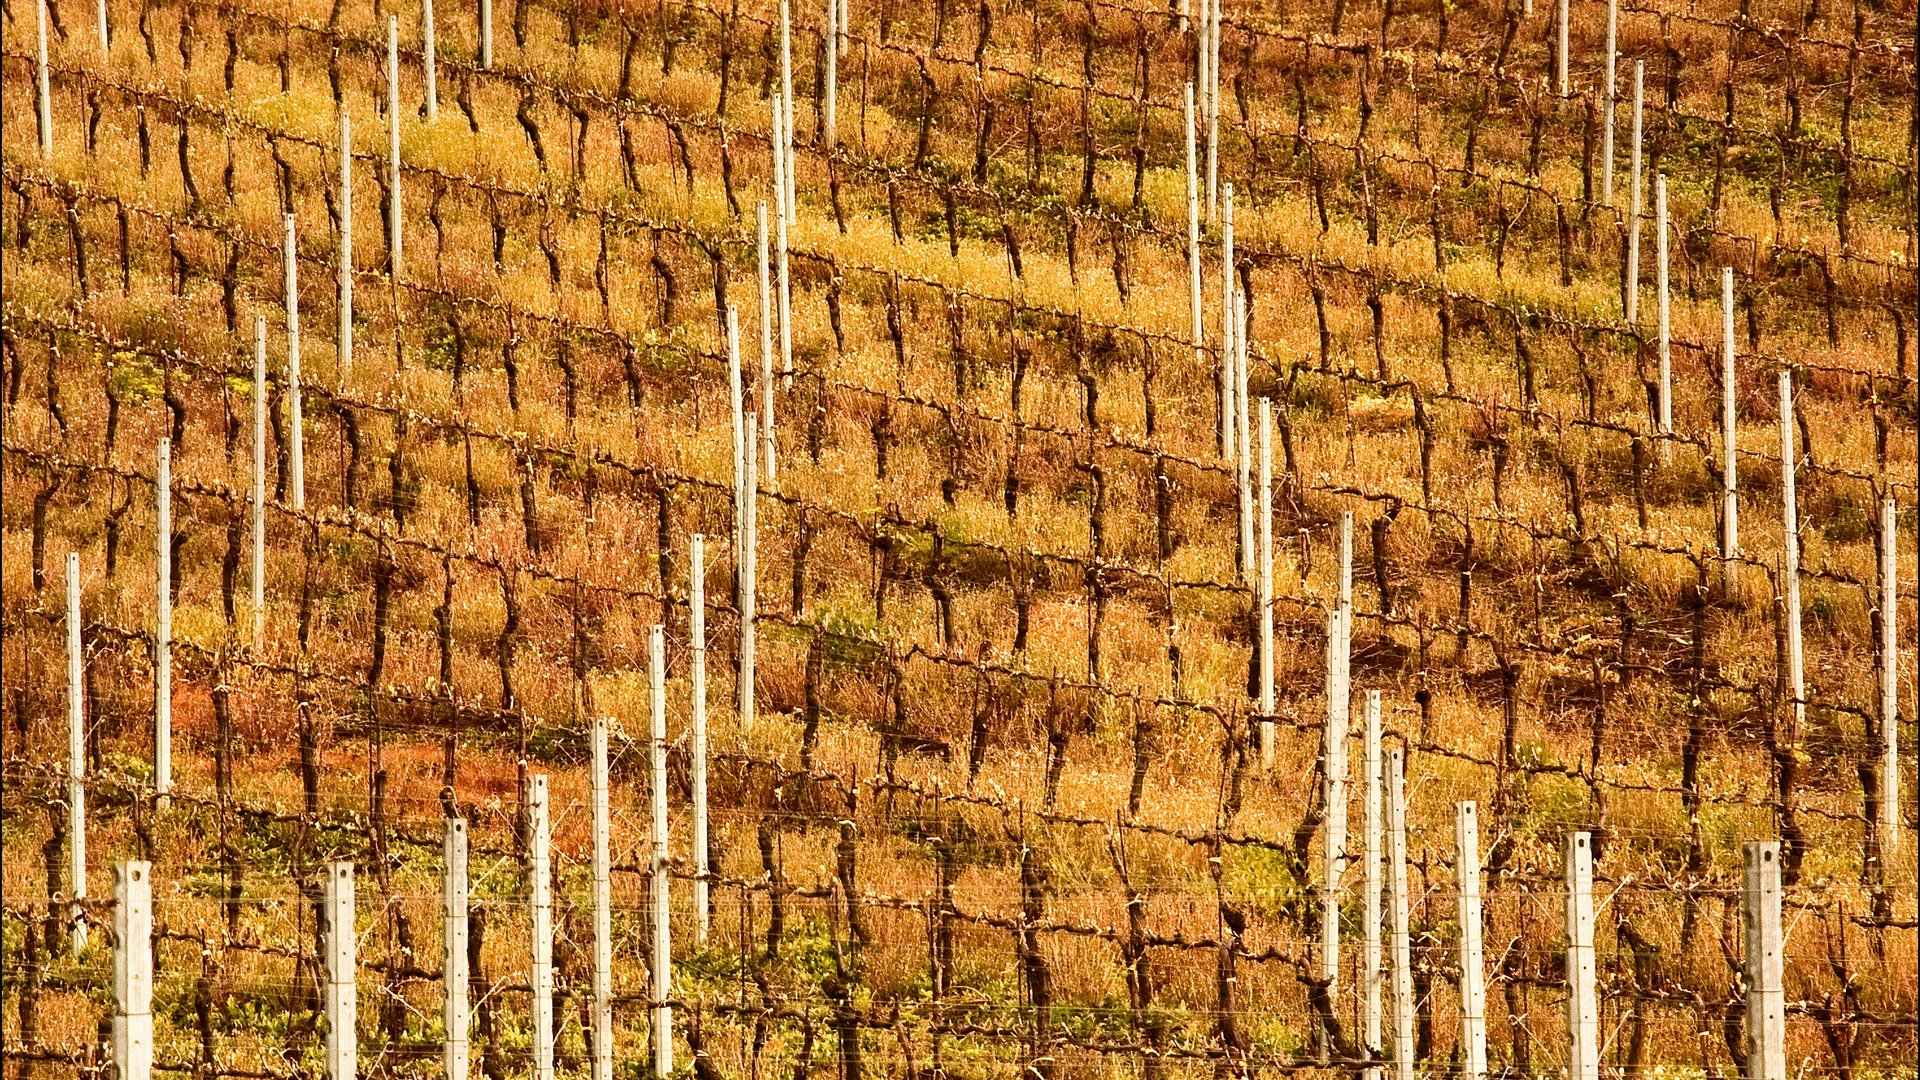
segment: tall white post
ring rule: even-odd
[[[268,420],[268,372],[266,354],[266,321],[264,316],[256,316],[253,380],[252,497],[252,529],[250,590],[251,638],[253,651],[257,654],[264,649],[265,629],[264,579],[265,571],[266,443]]]
[[[775,117],[775,169],[776,207],[774,260],[778,289],[778,314],[781,367],[784,382],[790,386],[794,371],[792,359],[791,300],[789,253],[789,224],[793,215],[791,192],[786,180],[790,172],[791,143],[786,127],[786,110],[780,100],[773,102]]]
[[[705,567],[704,536],[696,533],[689,543],[692,728],[690,754],[690,780],[693,815],[691,843],[695,876],[693,887],[696,945],[705,946],[710,928],[709,893],[709,846],[707,792],[708,762],[706,659]]]
[[[824,64],[822,125],[824,133],[823,153],[830,157],[836,146],[836,112],[838,40],[839,36],[838,23],[840,0],[825,0],[825,35],[823,39]]]
[[[1456,804],[1455,832],[1458,917],[1460,930],[1462,1073],[1469,1080],[1480,1080],[1487,1075],[1487,1043],[1480,856],[1477,821],[1477,804],[1471,800]]]
[[[1335,656],[1340,639],[1338,611],[1327,613],[1328,649],[1328,711],[1323,745],[1325,818],[1320,969],[1319,976],[1328,981],[1328,993],[1331,1001],[1338,983],[1340,942],[1339,927],[1340,905],[1347,841],[1347,716],[1339,701],[1341,688]]]
[[[1744,845],[1744,905],[1747,1050],[1747,1080],[1785,1080],[1786,1074],[1783,973],[1784,967],[1781,907],[1780,843],[1774,840]]]
[[[1206,97],[1208,130],[1207,141],[1207,197],[1209,216],[1215,215],[1219,204],[1219,91],[1221,0],[1211,0]]]
[[[1259,413],[1259,580],[1257,597],[1259,626],[1259,667],[1260,751],[1262,768],[1271,768],[1274,755],[1274,730],[1275,692],[1273,635],[1274,627],[1272,503],[1272,411],[1270,399],[1261,398]]]
[[[423,70],[425,118],[430,124],[437,119],[437,84],[436,33],[433,0],[423,0],[422,20],[423,38]]]
[[[401,111],[399,105],[399,67],[397,25],[397,16],[390,15],[388,22],[388,62],[387,66],[389,130],[389,192],[388,219],[391,277],[397,281],[400,277],[403,264],[402,231],[401,155],[400,146]]]
[[[111,41],[107,0],[96,0],[97,32],[102,51],[103,57],[110,53]]]
[[[132,859],[116,866],[114,981],[116,1008],[113,1020],[113,1053],[119,1080],[150,1080],[153,1062],[153,1020],[151,1008],[153,971],[152,946],[151,863]]]
[[[40,153],[43,158],[51,157],[52,143],[48,49],[48,16],[46,0],[35,0],[36,26],[36,117]]]
[[[443,1047],[443,1068],[445,1080],[466,1080],[469,1061],[469,975],[468,962],[469,900],[467,823],[463,818],[451,817],[444,820],[443,853],[443,1021],[445,1032]]]
[[[1782,581],[1785,602],[1788,673],[1796,743],[1805,717],[1805,692],[1799,572],[1800,559],[1796,491],[1797,455],[1794,436],[1793,387],[1791,370],[1782,370],[1779,375],[1779,442],[1782,474],[1783,550]]]
[[[1370,1057],[1383,1051],[1382,1014],[1383,942],[1382,935],[1382,849],[1386,823],[1383,819],[1382,701],[1380,690],[1366,690],[1363,709],[1365,770],[1362,911],[1364,931],[1363,977],[1364,1049]],[[1381,1080],[1379,1068],[1366,1069],[1367,1080]]]
[[[1737,556],[1739,547],[1737,486],[1736,361],[1734,330],[1734,275],[1731,267],[1722,267],[1722,429],[1723,481],[1723,526],[1721,552],[1723,559],[1731,560]]]
[[[305,510],[304,485],[303,418],[296,219],[292,213],[284,217],[284,298],[287,327],[287,351],[290,448],[289,453],[292,509],[297,513]]]
[[[78,553],[69,553],[66,562],[66,610],[69,738],[67,772],[68,819],[71,940],[75,953],[84,948],[87,938],[84,905],[87,893],[86,745],[80,572]]]
[[[353,360],[353,229],[352,206],[352,143],[350,115],[343,107],[339,113],[340,189],[340,220],[337,269],[338,303],[337,345],[338,349],[338,381],[343,384],[351,380]]]
[[[1565,867],[1567,893],[1566,923],[1569,942],[1567,954],[1569,1045],[1568,1080],[1598,1080],[1600,1049],[1596,962],[1594,950],[1594,911],[1592,899],[1592,854],[1590,833],[1577,831],[1566,838]]]
[[[778,11],[779,16],[781,81],[779,105],[781,109],[781,136],[783,140],[782,172],[780,177],[786,199],[785,216],[791,221],[797,192],[793,181],[794,125],[791,34],[791,0],[779,0]]]
[[[1556,72],[1558,95],[1564,98],[1570,94],[1569,67],[1569,0],[1559,0],[1557,10],[1557,41]]]
[[[353,863],[348,860],[326,863],[324,888],[326,964],[325,1008],[327,1027],[325,1050],[328,1080],[354,1080],[357,1076],[357,1004],[355,982],[356,971],[355,884]]]
[[[154,788],[158,806],[164,807],[169,800],[171,788],[171,673],[172,579],[171,541],[172,537],[170,440],[164,437],[158,441],[155,480],[156,519],[156,606],[154,650],[155,682]]]
[[[1185,84],[1184,105],[1188,222],[1188,260],[1190,295],[1191,340],[1196,366],[1205,365],[1199,198],[1197,163],[1195,92],[1194,83]],[[1230,460],[1233,452],[1232,385],[1223,351],[1218,371],[1218,440],[1220,456]]]
[[[1219,296],[1221,300],[1219,361],[1222,366],[1227,389],[1224,399],[1229,420],[1229,449],[1226,456],[1236,464],[1236,484],[1244,501],[1245,489],[1238,484],[1239,471],[1238,394],[1239,385],[1235,339],[1237,324],[1235,299],[1233,202],[1232,185],[1227,184],[1225,200],[1220,210],[1222,264]],[[1244,545],[1241,549],[1240,567],[1242,580],[1247,576],[1251,554]]]
[[[1413,1080],[1415,1041],[1409,915],[1410,900],[1407,861],[1405,778],[1403,749],[1396,747],[1388,752],[1386,771],[1388,811],[1387,832],[1390,908],[1390,945],[1392,968],[1391,988],[1394,1019],[1391,1056],[1394,1080]]]
[[[756,207],[756,233],[757,245],[760,354],[759,405],[761,436],[764,451],[766,483],[770,486],[774,485],[776,474],[774,427],[774,394],[773,371],[771,279],[766,212],[764,200]]]
[[[1898,745],[1899,708],[1899,682],[1896,503],[1888,497],[1881,506],[1880,599],[1881,618],[1879,650],[1881,655],[1880,687],[1881,763],[1879,822],[1883,852],[1896,851],[1900,828],[1899,802],[1900,796]]]
[[[664,629],[656,625],[651,630],[649,662],[651,689],[652,840],[651,881],[653,914],[652,969],[653,978],[651,1020],[655,1076],[666,1077],[673,1071],[671,945],[668,816],[666,786],[666,727]]]
[[[1240,497],[1240,543],[1243,582],[1254,578],[1256,532],[1254,519],[1253,464],[1247,365],[1245,303],[1245,294],[1237,288],[1230,293],[1228,306],[1234,317],[1234,330],[1229,351],[1235,388],[1234,398],[1237,438],[1235,461]]]
[[[1602,203],[1611,209],[1613,205],[1613,187],[1615,128],[1615,114],[1617,91],[1617,44],[1618,0],[1608,0],[1605,75],[1602,160]]]
[[[530,845],[527,889],[531,913],[532,1080],[554,1080],[553,957],[549,789],[548,776],[537,774],[529,778],[527,798],[530,833]]]
[[[1351,702],[1350,665],[1353,613],[1352,585],[1353,545],[1353,515],[1351,511],[1343,511],[1340,520],[1338,543],[1338,575],[1337,594],[1338,642],[1333,655],[1334,664],[1333,675],[1337,682],[1334,706],[1338,710],[1342,732],[1348,729]]]
[[[608,749],[608,719],[602,715],[593,717],[590,730],[592,823],[593,953],[591,1016],[591,1080],[613,1080],[613,1025],[611,911],[610,796]]]
[[[482,69],[490,70],[492,66],[493,43],[492,22],[492,0],[478,0],[478,15],[480,46],[479,64]]]
[[[1641,60],[1634,60],[1630,188],[1630,208],[1628,218],[1627,257],[1624,287],[1624,319],[1629,324],[1637,324],[1639,273],[1640,222],[1642,211],[1642,147],[1644,88],[1644,65]]]
[[[1662,435],[1672,435],[1672,390],[1669,280],[1669,237],[1667,187],[1664,173],[1655,176],[1657,330],[1658,342],[1658,432]],[[1668,453],[1668,444],[1664,439],[1661,444],[1663,457]]]

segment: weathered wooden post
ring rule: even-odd
[[[1617,42],[1618,0],[1608,0],[1606,45],[1602,161],[1602,203],[1609,208],[1614,207],[1613,186],[1617,84]]]
[[[443,1044],[443,1068],[445,1080],[467,1080],[469,1059],[468,939],[469,929],[468,841],[466,820],[450,816],[444,820],[443,841],[443,1023],[446,1035]]]
[[[1633,115],[1632,120],[1630,194],[1627,243],[1627,259],[1624,286],[1624,319],[1630,325],[1637,325],[1639,276],[1640,221],[1642,214],[1642,165],[1644,78],[1644,63],[1637,59],[1634,63]]]
[[[152,943],[151,862],[131,860],[117,864],[115,879],[116,884],[114,974],[116,1008],[112,1026],[114,1061],[118,1069],[118,1080],[150,1080],[153,1063],[153,1019],[151,1009],[153,972]]]
[[[1721,405],[1722,449],[1722,521],[1721,554],[1730,580],[1733,572],[1732,560],[1737,557],[1739,549],[1736,402],[1737,379],[1734,328],[1734,278],[1732,267],[1722,267],[1722,401]]]
[[[532,1070],[533,1080],[554,1080],[553,957],[549,790],[548,778],[544,773],[529,777],[527,804],[530,842],[527,888],[531,914],[531,972]]]
[[[1325,808],[1320,957],[1319,977],[1327,982],[1328,1002],[1336,1001],[1340,962],[1340,909],[1347,844],[1347,741],[1348,737],[1347,714],[1340,701],[1343,690],[1336,654],[1341,640],[1339,611],[1327,612],[1328,658],[1328,707],[1323,748],[1325,775],[1323,794]],[[1326,1032],[1321,1032],[1322,1050],[1330,1048]]]
[[[608,748],[608,719],[604,716],[593,717],[590,732],[592,841],[591,864],[593,899],[593,960],[590,1011],[591,1080],[613,1080],[613,1031],[611,910],[610,795]]]
[[[771,297],[771,280],[766,205],[763,200],[756,206],[756,232],[758,263],[759,336],[761,349],[760,368],[760,414],[764,440],[766,477],[770,487],[775,481],[776,471],[773,428],[774,421],[772,341],[773,311]]]
[[[1899,679],[1896,506],[1895,499],[1887,498],[1882,503],[1880,519],[1881,546],[1880,557],[1880,678],[1881,773],[1879,811],[1882,852],[1898,851],[1900,785],[1898,747],[1899,706]]]
[[[353,361],[353,280],[352,143],[350,115],[343,107],[339,113],[338,126],[340,163],[339,172],[340,197],[337,278],[338,295],[337,308],[337,382],[343,385],[351,381]]]
[[[830,158],[837,144],[836,126],[837,67],[839,30],[838,25],[840,0],[825,0],[824,35],[822,45],[824,65],[821,124],[823,131],[823,153]]]
[[[1383,819],[1382,703],[1380,690],[1366,690],[1363,708],[1365,770],[1362,908],[1364,935],[1363,966],[1364,1052],[1373,1059],[1382,1053],[1382,997],[1383,951],[1381,908],[1382,892],[1382,849],[1386,823]],[[1377,1066],[1365,1069],[1366,1080],[1382,1080]]]
[[[1244,502],[1245,486],[1238,483],[1240,456],[1238,424],[1239,406],[1237,397],[1239,386],[1235,343],[1236,327],[1234,264],[1233,187],[1228,183],[1220,212],[1222,264],[1220,287],[1220,315],[1219,362],[1223,367],[1227,390],[1225,398],[1229,426],[1227,458],[1235,464],[1236,485]],[[1250,563],[1250,553],[1243,544],[1239,563],[1243,581]]]
[[[423,50],[424,114],[427,122],[432,124],[437,118],[437,82],[436,33],[433,0],[423,0],[422,20]]]
[[[1784,968],[1781,902],[1780,842],[1774,841],[1745,844],[1743,898],[1745,933],[1747,1080],[1786,1080],[1783,972]]]
[[[1274,662],[1272,492],[1272,412],[1270,399],[1261,398],[1259,412],[1259,580],[1257,597],[1259,629],[1259,667],[1260,751],[1262,768],[1271,768],[1274,756],[1274,731],[1275,691]]]
[[[1216,216],[1219,205],[1219,89],[1221,0],[1209,0],[1208,60],[1206,77],[1207,139],[1207,200],[1209,217]]]
[[[656,624],[651,630],[649,664],[651,687],[652,845],[651,878],[653,918],[651,1023],[655,1076],[666,1077],[673,1072],[670,900],[666,756],[667,752],[664,629]]]
[[[1658,404],[1657,431],[1663,437],[1673,434],[1669,276],[1669,226],[1666,177],[1661,173],[1655,177],[1657,333],[1658,349]],[[1660,455],[1664,460],[1670,456],[1670,441],[1662,437]]]
[[[162,436],[157,445],[155,484],[156,518],[156,604],[154,648],[155,694],[154,789],[158,808],[165,808],[170,800],[171,785],[171,704],[172,538],[170,440]]]
[[[754,439],[745,409],[739,348],[737,310],[729,306],[727,314],[727,344],[734,419],[735,483],[734,517],[736,550],[736,599],[740,620],[739,643],[738,708],[742,735],[751,727],[754,715],[755,583],[755,550],[757,487],[755,467]]]
[[[287,344],[289,428],[289,464],[292,508],[297,515],[305,510],[304,486],[303,413],[297,251],[296,219],[292,213],[284,216],[284,298],[287,326]]]
[[[251,554],[250,603],[252,648],[257,655],[264,650],[265,628],[264,580],[265,574],[266,444],[268,421],[268,370],[266,352],[266,317],[257,315],[255,319],[255,340],[252,394],[253,400]]]
[[[1195,96],[1195,85],[1189,81],[1184,88],[1184,106],[1188,224],[1188,261],[1190,296],[1191,341],[1196,367],[1205,366],[1200,227]],[[1224,351],[1216,369],[1216,379],[1218,383],[1218,444],[1220,457],[1230,461],[1233,453],[1232,420],[1232,383]]]
[[[1782,584],[1785,606],[1788,673],[1793,725],[1792,741],[1797,743],[1805,717],[1806,698],[1803,661],[1804,655],[1801,620],[1800,561],[1796,490],[1797,458],[1794,437],[1794,412],[1792,372],[1783,369],[1779,375],[1779,444],[1782,474],[1783,547]]]
[[[691,843],[695,875],[693,890],[696,917],[695,936],[696,945],[705,946],[710,929],[709,834],[707,787],[708,777],[708,759],[704,537],[696,532],[690,541],[690,606],[692,729],[690,755],[690,781],[693,818]]]
[[[66,628],[68,700],[68,726],[67,797],[69,857],[71,945],[76,954],[85,947],[87,936],[84,904],[87,894],[86,744],[84,705],[84,682],[79,555],[69,552],[66,562]]]
[[[788,221],[792,220],[797,192],[793,179],[793,158],[795,142],[792,71],[791,26],[790,0],[778,0],[781,89],[778,104],[781,110],[781,137],[783,141],[783,168],[778,181],[783,185],[785,201],[783,216]]]
[[[491,70],[493,59],[492,0],[478,0],[478,15],[480,46],[479,51],[479,65],[484,70]]]
[[[36,118],[40,154],[43,159],[50,158],[52,149],[52,139],[48,50],[48,23],[47,0],[35,0],[36,30]]]
[[[1460,978],[1462,1045],[1462,1075],[1469,1080],[1481,1080],[1487,1075],[1487,1043],[1480,856],[1479,851],[1476,802],[1463,801],[1456,804],[1455,857],[1458,893],[1457,902],[1460,927]]]
[[[1409,879],[1407,861],[1405,774],[1403,749],[1396,747],[1388,752],[1386,771],[1388,810],[1387,834],[1389,870],[1390,920],[1390,946],[1392,961],[1393,1040],[1392,1038],[1393,1080],[1412,1080],[1414,1073],[1414,1000],[1411,959]]]
[[[1569,64],[1569,0],[1558,0],[1556,16],[1557,29],[1556,76],[1558,95],[1563,98],[1568,97],[1570,93]]]
[[[354,864],[348,860],[326,863],[323,901],[326,914],[325,939],[327,957],[324,1007],[327,1025],[325,1049],[328,1080],[354,1080],[357,1076],[357,1050],[356,945]]]
[[[778,314],[781,367],[784,384],[790,386],[793,375],[791,319],[791,289],[789,255],[789,228],[793,214],[792,193],[788,178],[791,168],[792,148],[790,134],[787,130],[788,111],[780,99],[773,101],[775,153],[774,159],[776,207],[774,260],[778,290]]]
[[[1592,899],[1592,854],[1590,833],[1576,831],[1567,837],[1565,852],[1567,899],[1566,917],[1568,940],[1567,963],[1569,1026],[1569,1080],[1598,1080],[1600,1048],[1596,963],[1594,949],[1594,911]]]
[[[1235,386],[1234,400],[1237,438],[1235,462],[1240,498],[1240,541],[1242,580],[1249,581],[1254,577],[1255,538],[1253,475],[1253,451],[1251,443],[1250,403],[1248,390],[1245,306],[1245,294],[1236,287],[1228,295],[1228,307],[1233,316],[1234,332],[1228,349]]]

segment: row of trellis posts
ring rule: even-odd
[[[1366,694],[1367,787],[1362,875],[1365,962],[1360,966],[1369,1078],[1380,1080],[1383,1066],[1398,1080],[1414,1077],[1414,1009],[1410,938],[1404,753],[1381,745],[1378,691]],[[1745,844],[1742,894],[1745,932],[1744,985],[1748,1080],[1785,1080],[1783,958],[1780,845],[1773,841]],[[152,863],[130,859],[117,864],[115,877],[113,1058],[120,1080],[150,1080],[154,1063]],[[669,1076],[674,1062],[662,638],[657,627],[652,636],[652,955],[648,1010],[653,1075]],[[1564,838],[1570,1080],[1598,1080],[1601,1053],[1600,1006],[1594,945],[1593,855],[1590,833],[1576,831]],[[357,1076],[355,866],[347,860],[323,866],[325,1073],[332,1080]],[[594,945],[590,1008],[592,1080],[612,1080],[614,1067],[607,720],[593,722],[592,859]],[[1477,807],[1467,800],[1456,805],[1455,825],[1463,1077],[1480,1080],[1488,1074]],[[534,774],[526,789],[531,844],[525,888],[531,911],[532,1073],[535,1080],[552,1080],[555,1071],[548,779]],[[448,1080],[466,1080],[469,1060],[467,824],[462,818],[444,822],[443,904],[444,1074]],[[696,845],[696,942],[704,942],[708,928],[706,861]],[[1336,913],[1347,855],[1330,848],[1323,906]],[[1324,975],[1338,974],[1338,926],[1323,955]],[[695,756],[697,791],[705,770]],[[85,925],[75,921],[75,940],[83,938]]]

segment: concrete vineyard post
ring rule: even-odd
[[[436,35],[433,0],[423,0],[422,20],[423,42],[423,54],[422,69],[424,85],[424,116],[430,124],[437,119],[437,84]]]
[[[1644,90],[1644,63],[1637,59],[1634,63],[1630,154],[1631,158],[1626,267],[1623,289],[1623,317],[1628,324],[1637,324],[1639,277],[1640,224],[1642,210],[1642,149]]]
[[[352,194],[352,143],[350,115],[342,108],[339,117],[338,130],[340,162],[339,174],[340,196],[337,278],[338,296],[337,348],[338,352],[337,376],[340,383],[350,382],[353,362],[353,243]]]
[[[1391,1059],[1393,1063],[1393,1080],[1414,1080],[1414,999],[1411,960],[1409,877],[1407,863],[1404,751],[1397,747],[1388,752],[1386,761],[1387,841],[1391,968],[1391,989],[1393,1016]]]
[[[346,860],[326,863],[324,892],[326,960],[325,1010],[327,1026],[325,1049],[327,1076],[332,1080],[354,1080],[357,1076],[357,1037],[355,894],[354,864]]]
[[[1233,313],[1233,344],[1229,350],[1235,387],[1234,401],[1237,442],[1235,460],[1239,491],[1240,539],[1242,581],[1250,581],[1254,575],[1255,543],[1253,481],[1253,463],[1247,369],[1245,295],[1237,287],[1229,293],[1228,309]]]
[[[1568,939],[1567,957],[1569,1046],[1568,1080],[1599,1080],[1600,1036],[1596,962],[1594,950],[1594,910],[1592,898],[1592,850],[1590,833],[1577,831],[1567,837],[1564,857],[1567,895],[1566,924]]]
[[[1220,33],[1221,17],[1220,0],[1210,0],[1206,102],[1208,131],[1206,140],[1207,154],[1207,201],[1209,217],[1216,215],[1220,204],[1219,163],[1218,145],[1219,141],[1219,97]]]
[[[96,0],[96,11],[97,33],[103,56],[110,55],[111,41],[107,0]]]
[[[42,158],[50,158],[52,150],[52,138],[48,49],[48,21],[47,0],[35,0],[36,32],[36,115],[39,149]]]
[[[1666,436],[1673,434],[1669,278],[1669,238],[1667,185],[1664,173],[1655,176],[1657,334],[1658,346],[1658,407],[1657,428],[1659,435]],[[1660,445],[1660,454],[1663,460],[1670,456],[1670,442],[1662,438]]]
[[[493,43],[492,22],[492,0],[478,0],[479,48],[479,66],[484,70],[490,70],[492,66]]]
[[[170,440],[163,436],[157,445],[155,483],[156,521],[156,607],[154,649],[155,695],[154,787],[157,806],[164,808],[171,795],[171,715],[172,537]]]
[[[791,300],[789,257],[789,224],[793,212],[789,187],[784,180],[790,167],[791,145],[785,131],[785,109],[780,99],[773,101],[774,128],[773,132],[776,209],[774,258],[778,289],[778,316],[782,379],[790,387],[794,370],[792,361]]]
[[[1383,776],[1381,717],[1381,691],[1370,689],[1365,692],[1363,710],[1365,771],[1362,894],[1362,916],[1364,931],[1362,982],[1364,1017],[1364,1050],[1370,1058],[1382,1051],[1382,994],[1383,950],[1381,910],[1382,890],[1382,846],[1385,829],[1382,792]],[[1365,1069],[1366,1080],[1381,1080],[1379,1068]]]
[[[778,0],[780,63],[780,96],[777,103],[780,109],[780,136],[782,143],[782,168],[777,181],[782,185],[784,198],[783,220],[791,221],[797,192],[793,179],[794,130],[790,0]]]
[[[653,918],[652,951],[652,991],[651,1026],[655,1075],[665,1077],[673,1071],[673,1047],[672,1043],[670,901],[666,752],[667,754],[664,629],[656,624],[651,630],[649,658],[650,679],[652,844],[651,883]]]
[[[1273,590],[1272,477],[1272,411],[1270,399],[1261,398],[1259,412],[1259,582],[1257,595],[1259,631],[1259,665],[1260,755],[1263,769],[1272,766],[1274,754],[1273,714],[1275,709]]]
[[[1602,159],[1602,203],[1611,209],[1614,205],[1613,188],[1617,84],[1617,44],[1618,0],[1608,0],[1607,16]]]
[[[264,316],[256,316],[252,395],[253,399],[251,553],[250,603],[252,648],[257,655],[264,650],[265,628],[264,578],[265,566],[266,441],[268,424],[267,401],[268,371],[266,353],[266,321]]]
[[[690,781],[693,816],[691,844],[695,875],[693,889],[695,912],[695,943],[705,946],[710,930],[707,781],[708,761],[704,536],[694,533],[690,543],[690,607],[692,726],[690,757]]]
[[[593,717],[590,730],[592,843],[591,862],[593,900],[593,957],[591,995],[591,1080],[613,1080],[612,1019],[612,969],[610,815],[610,797],[608,747],[608,719],[604,716]]]
[[[1343,511],[1340,520],[1338,544],[1337,641],[1333,656],[1333,674],[1337,689],[1332,705],[1338,712],[1342,732],[1348,730],[1351,704],[1350,663],[1353,614],[1352,594],[1353,516],[1351,511]]]
[[[297,514],[305,511],[304,484],[303,418],[296,219],[291,213],[284,217],[284,299],[287,328],[287,369],[289,412],[289,464],[292,508]]]
[[[1744,878],[1742,898],[1744,907],[1747,1059],[1747,1080],[1786,1080],[1786,1068],[1783,973],[1784,969],[1781,905],[1780,845],[1778,841],[1748,843],[1744,847]]]
[[[403,264],[403,203],[401,187],[401,176],[398,39],[397,34],[397,16],[390,15],[388,19],[387,80],[387,97],[389,128],[389,187],[388,218],[390,261],[390,274],[393,280],[399,281]]]
[[[763,446],[766,482],[770,486],[775,483],[774,387],[771,324],[770,285],[765,202],[757,206],[757,229],[759,304],[761,349],[760,353],[758,406],[759,422],[759,438]],[[790,339],[783,339],[784,343],[790,345]]]
[[[740,619],[739,646],[738,705],[740,727],[742,734],[751,727],[754,715],[754,695],[755,543],[757,490],[754,445],[744,404],[738,337],[737,311],[730,306],[727,315],[727,344],[734,416],[735,485],[734,512],[736,555],[736,601]]]
[[[1194,81],[1197,86],[1197,107],[1194,126],[1196,133],[1206,114],[1210,89],[1209,72],[1209,53],[1211,38],[1211,14],[1213,0],[1202,0],[1198,27],[1195,34],[1195,64]],[[1210,197],[1207,201],[1207,214],[1211,216],[1213,208]],[[1196,158],[1196,196],[1200,192],[1197,184],[1198,174]]]
[[[1325,806],[1320,956],[1319,977],[1328,981],[1329,1000],[1333,1000],[1338,981],[1340,941],[1340,905],[1347,839],[1347,716],[1339,701],[1342,688],[1335,654],[1340,640],[1338,610],[1327,612],[1328,648],[1328,709],[1323,747],[1325,777],[1323,794]],[[1324,1049],[1327,1035],[1321,1034]]]
[[[1880,701],[1881,753],[1879,813],[1882,851],[1897,850],[1900,827],[1899,801],[1900,797],[1898,742],[1899,708],[1899,684],[1896,503],[1890,497],[1882,502],[1879,527],[1881,540],[1880,563]]]
[[[468,1068],[469,1024],[468,997],[468,965],[469,903],[467,822],[462,818],[450,817],[444,820],[443,853],[443,1023],[446,1034],[443,1046],[444,1080],[466,1080]]]
[[[1801,598],[1799,577],[1800,555],[1797,512],[1796,485],[1797,466],[1794,436],[1793,380],[1790,369],[1779,373],[1779,443],[1782,477],[1783,544],[1782,582],[1785,610],[1788,675],[1793,724],[1793,738],[1796,742],[1805,716],[1804,653],[1801,620]]]
[[[1731,561],[1738,556],[1739,546],[1737,486],[1736,359],[1734,332],[1734,277],[1732,267],[1722,267],[1722,342],[1721,350],[1722,372],[1721,434],[1722,438],[1722,526],[1721,557],[1728,561],[1727,574],[1732,575]]]
[[[830,157],[836,145],[836,111],[837,77],[839,0],[825,0],[825,28],[823,40],[824,68],[822,102],[823,153]]]
[[[85,947],[87,937],[84,904],[87,895],[86,776],[86,744],[79,555],[69,552],[66,561],[66,632],[68,711],[67,809],[68,819],[71,943],[76,954]]]
[[[1487,1043],[1480,856],[1479,852],[1477,806],[1474,801],[1462,801],[1456,805],[1455,829],[1458,921],[1460,925],[1459,947],[1461,1012],[1462,1074],[1468,1080],[1480,1080],[1487,1075]]]
[[[550,836],[549,784],[547,775],[537,774],[530,778],[528,794],[528,815],[530,842],[527,887],[531,916],[531,969],[532,1071],[534,1080],[552,1080],[554,1073],[554,1046],[551,865]]]
[[[115,874],[114,951],[114,984],[116,1007],[112,1025],[113,1059],[118,1068],[118,1080],[150,1080],[153,1062],[153,1019],[151,1009],[153,972],[152,945],[151,862],[132,860],[119,863]]]

